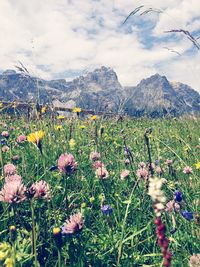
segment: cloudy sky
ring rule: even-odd
[[[35,0],[31,1],[23,0],[0,0],[0,72],[6,69],[13,69],[19,60],[29,69],[31,73],[45,79],[64,78],[68,80],[104,65],[111,67],[117,72],[119,80],[123,85],[135,85],[143,78],[147,77],[157,72],[168,77],[172,81],[180,81],[188,84],[200,91],[200,51],[182,34],[168,34],[164,32],[173,29],[181,29],[188,30],[196,37],[200,36],[200,0],[194,0],[121,0]],[[124,25],[123,22],[130,12],[141,5],[145,5],[140,12],[131,17]],[[140,16],[141,12],[150,8],[157,9],[161,12],[153,12]]]

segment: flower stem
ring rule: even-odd
[[[127,203],[124,219],[122,225],[122,229],[120,242],[118,250],[117,267],[120,266],[120,260],[122,255],[123,243],[124,234],[125,230],[126,222],[128,215],[129,207],[130,207],[133,195],[136,188],[140,179],[138,178],[135,183],[132,189],[128,202],[128,205]]]
[[[34,259],[35,267],[38,267],[37,257],[36,244],[36,230],[35,221],[35,217],[34,208],[33,201],[31,201],[31,208],[32,224],[32,253],[34,257]]]
[[[3,160],[2,147],[1,140],[0,143],[0,161],[2,169],[2,176],[4,176],[4,171]]]
[[[61,267],[61,252],[59,248],[58,249],[58,267]]]
[[[12,242],[12,251],[13,263],[13,267],[17,266],[16,265],[16,247],[15,242],[16,241]]]

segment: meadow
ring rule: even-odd
[[[93,116],[86,119],[81,118],[78,111],[73,118],[66,118],[59,116],[53,120],[47,116],[42,118],[29,120],[23,116],[19,118],[2,115],[0,120],[1,144],[0,161],[1,165],[0,194],[0,266],[36,266],[57,267],[66,266],[86,266],[90,267],[107,266],[147,266],[175,266],[179,267],[190,266],[200,266],[200,230],[199,208],[200,184],[199,180],[200,170],[200,118],[149,119],[145,118],[132,119],[128,118],[104,118]]]

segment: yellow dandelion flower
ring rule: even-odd
[[[61,125],[57,125],[56,127],[55,125],[55,130],[59,131],[64,127]]]
[[[61,230],[59,227],[55,227],[54,229],[53,227],[53,235],[56,235],[60,234]]]
[[[45,105],[43,108],[42,106],[41,112],[42,114],[46,113],[47,107]]]
[[[199,169],[200,171],[200,161],[195,164],[194,165],[198,171]]]
[[[1,101],[0,103],[0,108],[4,107],[3,106],[3,103]]]
[[[57,116],[57,120],[58,119],[62,120],[65,119],[65,116],[61,115]]]
[[[80,125],[79,128],[81,129],[85,129],[87,127],[84,125]]]
[[[77,107],[73,108],[72,112],[75,113],[80,113],[81,112],[81,108]]]
[[[35,133],[30,133],[27,137],[27,141],[35,144],[38,146],[43,138],[45,134],[44,132],[40,130],[41,131],[33,132]]]
[[[94,121],[98,118],[97,117],[96,115],[92,115],[90,118],[90,120]]]
[[[9,227],[10,232],[11,231],[16,231],[16,226],[12,225]]]
[[[73,150],[75,147],[76,143],[74,139],[70,139],[69,142],[70,149]]]

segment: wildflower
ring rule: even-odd
[[[61,229],[59,227],[55,227],[54,229],[53,227],[53,235],[56,236],[60,234],[61,233]]]
[[[3,103],[1,101],[0,103],[0,108],[4,107],[3,106]]]
[[[58,160],[58,168],[61,173],[71,174],[75,171],[77,167],[77,163],[74,158],[72,154],[69,154],[65,153],[61,155]]]
[[[27,137],[27,141],[32,143],[36,145],[39,149],[42,155],[42,148],[41,141],[43,138],[45,134],[44,132],[40,130],[40,131],[35,132],[28,135]]]
[[[159,160],[155,160],[155,165],[158,166],[159,162]]]
[[[13,182],[17,181],[21,182],[22,181],[22,177],[19,175],[16,174],[8,176],[5,177],[5,181],[6,183],[9,182]]]
[[[100,159],[101,157],[100,153],[99,153],[95,151],[93,152],[91,152],[90,155],[90,160],[92,161],[96,161]]]
[[[26,188],[22,182],[20,181],[16,181],[12,182],[9,182],[5,183],[3,188],[1,189],[0,194],[0,201],[10,203],[18,203],[24,201],[26,198],[25,194],[26,190]]]
[[[161,212],[164,210],[164,206],[163,204],[166,200],[166,199],[162,190],[161,189],[163,183],[162,180],[156,177],[154,178],[150,178],[149,188],[148,195],[150,195],[154,203],[154,209],[157,217],[160,216],[161,216]]]
[[[81,108],[77,107],[76,107],[74,108],[73,108],[72,112],[75,113],[77,113],[77,115],[81,112]]]
[[[161,248],[162,249],[162,253],[164,261],[163,265],[166,267],[169,267],[171,264],[171,260],[172,254],[169,250],[168,252],[169,239],[168,239],[165,234],[166,230],[166,226],[162,223],[162,221],[161,217],[157,217],[154,222],[156,226],[156,233],[158,240],[158,244]]]
[[[26,136],[24,134],[20,134],[22,135],[18,136],[17,141],[19,143],[24,143],[26,139]]]
[[[39,144],[43,138],[45,134],[44,132],[40,130],[40,131],[35,132],[28,135],[27,138],[28,142],[34,143],[35,145],[39,146]]]
[[[9,135],[8,131],[4,131],[1,133],[1,137],[2,136],[6,138],[10,137],[9,136]]]
[[[111,215],[113,211],[111,206],[109,205],[104,205],[101,209],[101,210],[104,216],[105,215]]]
[[[162,174],[162,170],[158,165],[155,170],[156,173],[160,175]]]
[[[80,125],[79,128],[81,129],[85,129],[87,127],[84,125]]]
[[[170,213],[171,212],[174,210],[175,212],[179,212],[180,210],[180,205],[172,200],[170,201],[166,204],[166,211]]]
[[[92,115],[90,118],[90,120],[94,121],[98,118],[97,117],[96,115]]]
[[[93,196],[92,197],[91,196],[89,200],[91,204],[94,203],[95,199]]]
[[[200,161],[198,162],[195,164],[194,164],[197,170],[200,170]]]
[[[174,200],[178,202],[181,202],[182,200],[182,193],[180,191],[176,190],[174,193]]]
[[[18,156],[20,155],[16,155],[12,157],[13,162],[14,161],[18,161],[20,157]]]
[[[106,194],[102,193],[98,196],[99,201],[102,203],[106,200],[105,195]]]
[[[13,175],[16,174],[17,170],[16,172],[16,166],[10,163],[9,163],[5,165],[4,166],[4,175],[7,176]]]
[[[54,227],[53,230],[54,241],[55,241],[57,247],[61,249],[63,243],[62,240],[62,233],[60,227]]]
[[[184,166],[183,173],[187,174],[191,174],[192,172],[192,168],[188,166],[186,166],[185,168]]]
[[[65,116],[61,115],[60,115],[56,117],[58,118],[57,119],[61,120],[65,119]]]
[[[29,190],[29,192],[32,192],[33,197],[37,199],[49,199],[50,197],[50,188],[49,184],[45,181],[41,180],[42,181],[39,181],[33,184]]]
[[[10,225],[12,226],[9,226],[10,237],[12,242],[14,242],[16,240],[17,234],[17,230],[15,225]]]
[[[172,181],[168,181],[167,184],[170,189],[175,189],[175,183]]]
[[[95,161],[92,166],[94,169],[103,168],[105,168],[104,164],[100,161]]]
[[[57,125],[56,127],[55,125],[55,130],[59,131],[63,128],[62,125]]]
[[[41,112],[42,114],[46,113],[47,107],[45,105],[43,108],[42,106]]]
[[[71,150],[74,150],[76,143],[74,139],[70,139],[69,141],[69,145]]]
[[[189,266],[190,267],[199,267],[200,265],[200,254],[194,254],[190,257]]]
[[[2,146],[6,144],[6,141],[3,139],[1,139],[1,144]]]
[[[10,148],[9,147],[5,145],[5,146],[2,147],[2,152],[6,152],[9,151]]]
[[[10,232],[11,231],[16,231],[16,226],[12,225],[9,227]]]
[[[62,234],[70,234],[77,233],[81,231],[84,225],[84,221],[81,213],[78,213],[71,215],[68,221],[67,219],[63,227],[62,228]]]
[[[83,209],[87,207],[87,206],[86,202],[82,202],[84,203],[81,203],[81,208],[83,208]]]
[[[149,170],[154,170],[155,168],[155,164],[153,163],[150,164],[149,162],[148,167]]]
[[[109,177],[109,174],[105,167],[100,167],[96,169],[96,173],[95,171],[97,177],[101,179],[105,179]]]
[[[168,203],[167,201],[166,208],[167,213],[168,212],[172,212],[174,207],[174,201],[169,201]]]
[[[184,218],[189,221],[191,221],[193,218],[193,212],[183,211],[181,213]]]
[[[140,162],[138,165],[139,168],[146,168],[146,164],[144,162]]]
[[[120,175],[120,177],[122,180],[128,177],[129,177],[130,173],[130,171],[128,170],[123,170]]]
[[[171,166],[173,162],[173,160],[169,159],[167,159],[165,163],[169,166]]]
[[[145,167],[143,168],[141,168],[137,170],[136,174],[138,178],[143,179],[141,178],[146,179],[147,179],[149,175],[149,174]]]

